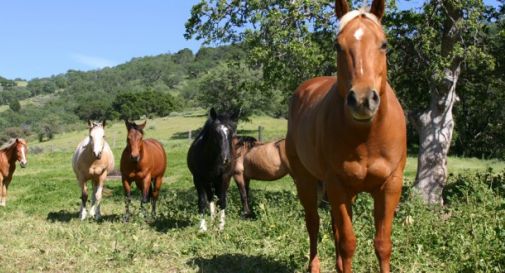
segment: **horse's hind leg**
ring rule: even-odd
[[[6,185],[4,183],[4,179],[1,175],[0,177],[0,206],[5,206],[6,204],[6,196],[7,192]]]
[[[246,188],[246,184],[243,173],[238,173],[240,174],[234,174],[234,176],[233,176],[239,191],[243,208],[242,216],[245,217],[249,217],[251,213],[249,205],[248,196],[248,194]]]
[[[94,217],[96,221],[97,220],[101,218],[100,204],[102,197],[102,192],[107,173],[103,173],[101,176],[93,180],[93,191],[92,202],[92,206],[90,210],[90,216]]]
[[[80,217],[81,220],[85,220],[87,216],[87,215],[86,205],[88,197],[87,186],[86,180],[79,178],[79,183],[81,190],[81,198]]]
[[[159,195],[160,190],[162,183],[162,177],[156,177],[151,183],[151,198],[152,212],[152,216],[153,218],[156,217],[157,202]]]

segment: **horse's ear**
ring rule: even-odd
[[[102,127],[106,128],[105,127],[106,125],[106,120],[104,119],[102,123]]]
[[[20,142],[19,138],[16,138],[15,141],[18,145]]]
[[[87,121],[88,125],[88,128],[92,128],[92,124],[91,120],[89,120]]]
[[[125,125],[129,130],[130,127],[130,122],[126,119],[124,119]]]
[[[385,0],[374,0],[372,4],[370,9],[370,13],[374,14],[379,20],[381,20],[384,14],[385,10]]]
[[[349,10],[349,6],[347,0],[336,0],[335,3],[335,13],[338,19],[342,18]]]
[[[136,129],[143,130],[146,125],[147,121],[146,119],[143,124],[140,124],[136,126],[138,128]]]
[[[241,107],[239,110],[235,110],[230,118],[234,121],[238,121],[239,118],[242,110]]]
[[[212,107],[210,110],[210,117],[213,121],[214,120],[217,118],[217,114],[215,109]]]

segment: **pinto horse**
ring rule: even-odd
[[[288,165],[285,158],[285,139],[262,143],[251,137],[235,137],[234,141],[236,161],[234,167],[234,172],[233,176],[239,190],[243,207],[243,216],[248,217],[252,215],[249,203],[250,198],[249,191],[249,185],[251,179],[267,181],[273,181],[281,178],[288,174]]]
[[[220,217],[219,230],[223,230],[225,223],[225,211],[227,204],[227,192],[232,174],[233,176],[234,157],[232,143],[232,138],[236,130],[236,121],[238,117],[238,112],[231,115],[225,114],[218,114],[213,107],[210,111],[209,117],[202,130],[197,136],[190,147],[188,152],[187,161],[188,167],[192,174],[195,187],[198,194],[198,210],[201,216],[199,231],[203,232],[207,231],[207,224],[205,218],[205,211],[208,206],[210,200],[210,207],[211,219],[214,219],[215,213],[215,207],[214,196],[218,197],[220,209]]]
[[[374,218],[376,231],[374,241],[375,250],[380,266],[380,272],[390,272],[390,259],[392,248],[391,238],[392,224],[395,208],[399,202],[406,159],[406,124],[402,108],[387,80],[386,53],[387,43],[380,21],[384,13],[384,0],[374,0],[369,12],[362,10],[350,11],[346,0],[337,0],[335,10],[340,22],[340,28],[336,39],[338,73],[336,77],[318,77],[302,83],[295,92],[290,104],[286,142],[286,151],[301,203],[305,212],[305,220],[310,242],[310,254],[309,269],[311,273],[320,272],[317,254],[317,245],[319,225],[319,217],[317,209],[317,181],[324,181],[328,199],[331,205],[332,224],[336,250],[336,267],[338,272],[352,272],[352,259],[356,246],[356,239],[352,227],[352,200],[359,192],[369,192],[374,200]]]
[[[73,169],[81,189],[81,198],[80,219],[83,220],[87,217],[86,203],[88,198],[87,181],[91,179],[93,187],[93,194],[90,212],[90,216],[98,220],[101,218],[100,207],[103,187],[108,173],[112,171],[114,167],[114,157],[109,145],[105,140],[105,134],[104,129],[106,122],[96,122],[88,121],[89,135],[82,140],[77,147],[74,153],[72,163]]]
[[[16,161],[20,162],[20,167],[25,168],[27,164],[27,143],[24,139],[16,138],[9,141],[0,148],[0,206],[5,206],[7,198],[7,190],[12,179],[14,172],[16,168]]]
[[[144,133],[143,129],[147,123],[139,124],[125,120],[125,124],[128,132],[127,137],[127,145],[123,151],[120,163],[120,168],[125,196],[125,221],[129,220],[130,213],[129,209],[131,201],[131,184],[134,180],[137,187],[141,193],[141,209],[145,217],[144,203],[151,201],[152,211],[152,216],[156,217],[156,204],[161,186],[164,173],[165,173],[167,160],[165,151],[162,144],[158,141],[153,139],[143,139]]]

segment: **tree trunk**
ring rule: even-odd
[[[462,18],[462,14],[461,9],[448,0],[435,0],[433,4],[438,4],[443,10],[445,14],[441,44],[441,56],[444,58],[452,58],[449,62],[448,66],[444,69],[443,77],[436,76],[436,70],[433,74],[433,83],[431,93],[431,99],[430,108],[417,116],[411,115],[410,119],[419,134],[420,142],[418,161],[418,167],[414,187],[427,203],[443,205],[442,192],[446,183],[447,175],[447,156],[451,143],[454,125],[452,110],[454,103],[459,100],[456,92],[456,88],[460,73],[462,60],[460,57],[454,56],[453,52],[460,37],[460,31],[458,24]]]
[[[417,173],[414,187],[426,202],[432,204],[443,204],[442,195],[442,191],[446,183],[447,175],[447,156],[451,143],[454,125],[452,110],[454,103],[458,101],[456,90],[456,86],[460,71],[459,64],[454,71],[447,71],[447,79],[451,78],[450,85],[446,90],[436,90],[432,95],[430,109],[417,116],[410,116],[410,119],[419,134],[419,138],[420,144],[419,148]]]

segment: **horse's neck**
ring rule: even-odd
[[[15,163],[16,159],[16,145],[14,144],[9,147],[5,148],[5,149],[0,151],[1,154],[2,152],[5,156],[6,161],[11,164]]]

